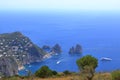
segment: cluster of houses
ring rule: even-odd
[[[1,37],[0,35],[0,57],[9,57],[9,56],[13,57],[17,60],[19,60],[17,61],[24,59],[22,58],[27,57],[28,53],[27,55],[27,50],[31,47],[32,47],[33,44],[32,44],[28,38],[24,37],[18,37],[16,36],[15,38],[15,35],[13,39],[11,35],[11,38],[5,37]]]

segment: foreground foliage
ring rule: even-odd
[[[56,74],[56,77],[43,78],[39,78],[34,76],[35,77],[30,76],[32,77],[24,77],[16,76],[8,78],[4,78],[0,79],[1,80],[86,80],[88,79],[84,79],[84,76],[76,74],[72,74],[68,75],[63,75],[58,77]],[[113,80],[111,78],[111,74],[109,73],[96,73],[92,80]]]
[[[92,80],[93,76],[94,78],[95,69],[98,65],[98,60],[94,57],[90,56],[92,55],[89,55],[85,56],[77,60],[77,62],[76,62],[81,72],[81,75],[86,76],[84,77],[88,79],[86,80]]]
[[[44,66],[42,67],[34,74],[38,77],[45,78],[49,77],[53,75],[52,73],[52,69],[51,71],[48,66]]]
[[[115,70],[117,71],[113,71],[111,74],[112,76],[112,80],[120,80],[120,70]]]

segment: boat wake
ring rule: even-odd
[[[107,57],[103,57],[99,60],[104,61],[112,61],[112,59]]]

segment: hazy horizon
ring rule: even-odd
[[[20,12],[24,12],[28,11],[33,12],[120,12],[120,4],[119,6],[120,0],[59,0],[61,1],[55,0],[43,0],[45,1],[41,0],[19,0],[21,1],[17,0],[0,0],[0,12],[6,11],[11,12],[9,11],[15,12],[13,11],[17,12],[16,11]]]

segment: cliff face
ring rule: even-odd
[[[41,61],[42,60],[44,55],[48,53],[45,52],[40,48],[31,42],[31,40],[27,37],[23,35],[19,32],[15,32],[13,33],[1,34],[0,37],[0,58],[1,58],[3,59],[4,57],[4,61],[8,61],[6,60],[10,58],[7,57],[11,57],[14,58],[17,63],[18,66],[33,62]],[[3,66],[1,63],[0,68]],[[8,62],[10,65],[9,61]],[[3,71],[4,73],[4,70]]]
[[[11,57],[1,57],[0,60],[0,73],[3,75],[8,77],[9,76],[17,75],[18,73],[18,67],[17,63],[15,59]]]

